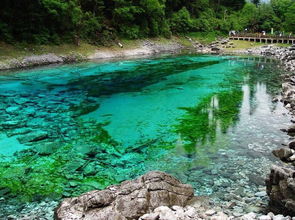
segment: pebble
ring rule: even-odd
[[[273,217],[273,220],[288,220],[288,218],[283,216],[284,215],[277,215]]]
[[[258,220],[272,220],[272,218],[268,215],[263,215],[259,217]]]
[[[214,215],[215,213],[216,215],[216,211],[212,209],[211,210],[207,210],[205,213],[205,215],[210,216]]]
[[[267,196],[267,193],[264,191],[260,191],[262,192],[258,192],[254,194],[256,197],[262,197]]]

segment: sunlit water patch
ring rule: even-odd
[[[252,206],[265,198],[255,198],[255,193],[263,190],[265,177],[271,164],[277,162],[271,155],[271,150],[288,141],[288,136],[279,130],[289,125],[289,118],[280,102],[271,102],[280,92],[280,72],[274,62],[265,62],[234,57],[183,55],[182,56],[97,63],[92,62],[72,65],[55,66],[12,72],[3,72],[0,76],[0,118],[1,122],[0,145],[0,152],[2,160],[0,164],[0,195],[7,200],[14,198],[22,201],[73,196],[94,189],[99,189],[140,175],[150,170],[161,170],[173,174],[182,181],[194,185],[196,195],[210,195],[217,202],[225,203],[237,197],[253,198],[247,205]]]

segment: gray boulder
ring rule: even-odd
[[[81,219],[88,220],[92,219],[99,220],[130,220],[137,219],[144,214],[152,211],[159,206],[166,206],[170,207],[174,205],[185,206],[189,200],[193,197],[194,193],[193,188],[189,185],[183,184],[175,178],[165,173],[157,171],[152,171],[134,180],[124,182],[119,185],[111,186],[104,190],[100,191],[97,190],[86,193],[78,197],[68,198],[63,201],[55,211],[55,219],[60,220],[66,220]]]
[[[36,55],[25,57],[22,61],[22,65],[25,66],[45,65],[48,64],[63,63],[63,59],[55,54],[50,53],[48,54]]]
[[[274,155],[275,156],[284,161],[293,155],[294,152],[295,151],[289,148],[281,148],[279,149],[273,150],[272,152]]]
[[[288,145],[290,149],[291,149],[295,150],[295,141],[291,141]]]
[[[271,170],[271,172],[267,180],[266,179],[267,193],[269,195],[270,201],[270,206],[273,212],[280,213],[291,215],[295,215],[295,178],[294,180],[295,174],[295,169],[286,167],[273,166]]]

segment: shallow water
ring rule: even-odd
[[[271,156],[271,150],[288,141],[288,136],[278,129],[288,126],[290,119],[281,103],[272,101],[280,91],[280,72],[273,61],[258,60],[228,56],[183,55],[100,63],[92,62],[72,65],[54,66],[11,72],[3,72],[0,76],[0,152],[2,160],[0,164],[0,195],[6,199],[17,198],[21,201],[42,200],[47,197],[56,198],[71,196],[97,188],[101,189],[105,187],[140,175],[150,170],[161,170],[173,174],[182,181],[194,185],[196,195],[209,195],[218,201],[225,202],[230,200],[231,196],[252,197],[264,187],[264,178],[269,170],[270,165],[277,161]]]

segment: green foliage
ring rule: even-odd
[[[214,32],[217,34],[224,34],[231,30],[243,31],[246,28],[254,32],[268,31],[272,28],[278,31],[294,31],[294,1],[290,0],[272,0],[267,3],[262,3],[258,0],[247,2],[244,0],[196,0],[192,1],[184,0],[80,0],[41,0],[37,1],[23,0],[2,0],[0,10],[0,40],[12,43],[17,41],[22,42],[38,44],[48,44],[52,43],[57,44],[64,42],[74,42],[79,44],[80,39],[96,44],[102,44],[107,45],[121,37],[128,39],[163,36],[170,38],[172,33],[181,34],[193,31],[198,32]]]
[[[243,30],[245,28],[249,28],[249,26],[253,26],[252,27],[256,25],[256,15],[258,14],[258,10],[256,6],[255,5],[251,3],[247,3],[242,10],[241,9],[239,23],[241,24],[242,28],[237,30]]]
[[[295,32],[295,1],[287,10],[287,12],[285,14],[285,18],[286,18],[285,22],[285,26],[286,30],[291,32]]]
[[[173,33],[187,33],[190,31],[191,31],[193,23],[190,17],[190,14],[188,10],[184,7],[182,9],[175,13],[173,15],[171,19],[170,26],[171,24],[171,29]]]
[[[271,5],[276,15],[277,16],[283,20],[285,19],[285,14],[290,6],[291,6],[293,1],[291,0],[271,0]]]
[[[215,12],[213,10],[209,9],[201,13],[199,18],[195,20],[194,21],[194,29],[199,32],[213,32],[217,30],[218,24],[218,20],[215,16]]]
[[[251,2],[257,6],[260,4],[260,0],[251,0]]]

